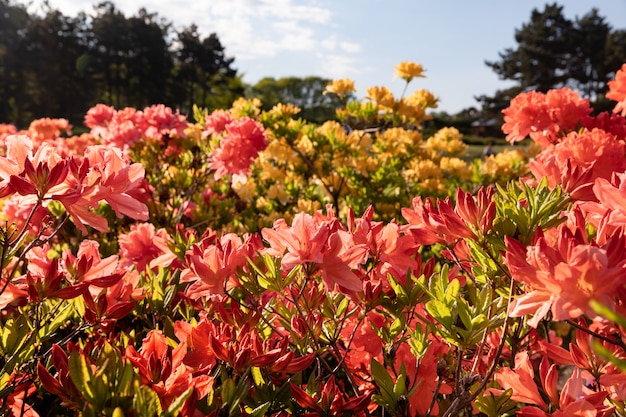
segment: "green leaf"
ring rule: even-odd
[[[429,314],[446,329],[450,332],[452,329],[453,322],[452,319],[452,311],[450,307],[441,301],[437,300],[432,300],[426,304],[426,309]]]
[[[456,299],[460,290],[460,284],[459,280],[455,278],[451,281],[449,283],[445,291],[445,296],[444,301],[445,301],[449,304]]]
[[[256,367],[252,367],[251,370],[252,377],[254,382],[257,387],[261,387],[265,385],[266,385],[266,381],[264,379],[260,368]]]
[[[270,401],[260,405],[248,413],[248,416],[253,417],[260,417],[265,416],[268,409],[269,409],[271,405]]]
[[[618,357],[612,352],[604,346],[596,339],[592,339],[592,348],[597,352],[599,356],[606,360],[610,362],[618,368],[624,373],[626,373],[626,360],[622,359]]]
[[[173,401],[165,412],[161,413],[160,417],[174,417],[178,415],[183,406],[185,402],[191,395],[193,391],[193,387],[189,387],[186,391]]]
[[[69,361],[70,378],[76,387],[90,403],[93,403],[96,399],[94,391],[92,386],[93,376],[91,369],[84,356],[77,351],[73,351],[70,356]]]
[[[378,362],[374,359],[372,359],[371,364],[372,377],[373,377],[380,390],[382,395],[382,400],[386,403],[381,405],[389,406],[395,403],[394,388],[394,384],[393,380],[384,366]]]
[[[162,410],[159,398],[157,394],[153,390],[146,386],[141,385],[137,380],[135,386],[135,393],[133,397],[133,407],[140,415],[149,416],[157,416],[161,414]]]
[[[624,328],[626,328],[626,317],[620,315],[615,312],[607,305],[596,300],[591,300],[590,305],[593,310],[598,314],[615,323],[619,325]]]
[[[389,330],[389,334],[392,339],[400,335],[404,329],[405,329],[406,325],[404,317],[397,317],[393,322]]]

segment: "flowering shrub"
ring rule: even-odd
[[[80,138],[69,137],[71,127],[61,120],[40,120],[25,131],[1,127],[0,191],[4,221],[0,228],[2,272],[0,284],[0,408],[5,415],[158,416],[373,415],[595,416],[626,415],[626,239],[624,118],[617,113],[592,116],[587,102],[567,89],[520,95],[505,112],[504,131],[513,143],[529,135],[539,149],[524,178],[526,156],[516,150],[470,164],[459,158],[465,148],[457,130],[447,128],[424,140],[419,127],[437,100],[423,90],[397,99],[384,87],[376,87],[361,101],[350,102],[338,111],[339,121],[312,126],[293,118],[298,109],[284,104],[262,113],[256,100],[236,102],[231,109],[210,113],[196,108],[193,124],[164,106],[117,110],[100,104],[88,112],[85,122],[92,132]],[[617,73],[609,94],[623,110],[626,66]],[[396,75],[408,83],[423,75],[422,66],[405,62],[396,68]],[[348,79],[330,84],[328,93],[343,96],[355,86]]]

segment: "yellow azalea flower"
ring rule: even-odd
[[[260,113],[261,102],[258,98],[248,99],[241,97],[233,103],[230,111],[234,118],[239,118],[245,116],[252,117],[257,117]]]
[[[263,196],[259,196],[256,200],[256,204],[255,205],[257,209],[263,210],[269,207],[269,204],[267,200]]]
[[[425,89],[421,89],[416,91],[406,98],[408,103],[417,107],[424,108],[431,108],[435,109],[438,107],[438,103],[439,99],[435,97],[433,93]]]
[[[410,165],[409,169],[406,170],[402,173],[405,179],[410,182],[414,182],[423,181],[427,179],[438,179],[443,177],[442,171],[440,166],[432,160],[428,159],[422,160],[413,160]]]
[[[511,151],[506,149],[503,151],[485,158],[480,167],[480,174],[492,181],[499,181],[504,182],[517,177],[525,175],[528,171],[527,159],[523,152],[519,150],[515,150]]]
[[[201,126],[197,124],[190,124],[184,131],[185,134],[188,139],[194,142],[200,142],[202,139],[202,134],[203,130]]]
[[[297,114],[302,110],[298,107],[291,104],[277,103],[268,113],[271,115],[281,118],[286,117],[292,117]]]
[[[362,131],[354,130],[349,135],[346,142],[352,148],[357,150],[361,153],[370,152],[372,149],[374,143],[372,135],[363,133]]]
[[[421,107],[414,105],[410,103],[405,99],[401,99],[397,106],[397,113],[404,118],[409,119],[414,123],[419,123],[429,118],[425,113],[425,109]]]
[[[391,128],[377,134],[377,141],[385,150],[393,155],[401,155],[414,150],[412,149],[421,142],[422,136],[420,132],[416,130],[407,130],[403,128]]]
[[[439,179],[430,178],[424,180],[419,183],[419,185],[427,194],[438,195],[445,195],[447,191],[444,181],[442,181]]]
[[[268,190],[266,194],[267,198],[277,200],[282,204],[287,204],[289,197],[286,192],[285,188],[284,183],[280,182],[281,183],[276,183],[271,186]]]
[[[345,130],[339,122],[335,121],[327,121],[315,129],[316,134],[330,138],[333,138],[333,141],[345,143],[347,139],[347,134]]]
[[[389,109],[393,109],[395,103],[395,99],[393,95],[387,87],[383,86],[381,87],[371,87],[366,90],[367,97],[376,103],[381,107]]]
[[[337,95],[342,98],[343,98],[348,94],[352,92],[356,91],[355,84],[352,80],[348,78],[340,79],[333,80],[327,85],[323,94],[332,93]]]
[[[281,138],[282,139],[271,141],[265,150],[261,154],[267,159],[274,159],[274,160],[286,163],[294,163],[298,164],[300,160],[296,152],[287,144],[285,140]]]
[[[244,201],[250,203],[255,199],[257,193],[257,189],[256,184],[252,178],[248,178],[245,184],[238,180],[233,183],[233,189],[238,196]]]
[[[468,146],[461,140],[462,136],[456,128],[447,127],[441,129],[426,141],[425,146],[428,149],[448,154],[449,155],[458,155],[462,154],[467,150]]]
[[[322,206],[320,202],[311,200],[299,199],[297,203],[297,207],[296,212],[303,212],[312,214],[313,213],[321,209]]]
[[[406,61],[396,65],[394,75],[405,80],[409,82],[416,77],[426,77],[422,73],[424,72],[422,65],[412,62]]]
[[[369,177],[369,173],[373,171],[377,168],[379,164],[374,158],[370,157],[362,158],[354,161],[354,167],[360,175],[365,177]]]
[[[307,154],[311,154],[313,153],[315,149],[315,145],[306,134],[302,134],[296,141],[295,145],[298,150],[302,153],[306,155]]]
[[[454,157],[443,157],[440,161],[440,166],[443,171],[450,173],[454,177],[458,178],[462,181],[466,181],[471,178],[472,170],[470,166],[464,161],[458,158]]]

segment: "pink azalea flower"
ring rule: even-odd
[[[552,318],[557,321],[578,317],[585,314],[592,318],[596,315],[589,306],[589,302],[593,299],[601,301],[609,306],[613,304],[611,300],[618,288],[624,285],[626,268],[618,254],[624,255],[625,250],[623,241],[613,240],[600,247],[588,244],[578,235],[574,235],[564,224],[558,228],[559,233],[551,238],[539,235],[534,244],[525,248],[513,239],[505,238],[507,252],[505,256],[505,262],[509,268],[514,279],[524,283],[525,293],[512,301],[510,313],[514,318],[530,314],[535,316],[527,323],[535,328],[550,310]]]
[[[214,151],[210,158],[209,168],[215,169],[215,178],[218,179],[226,175],[230,175],[243,176],[250,172],[250,166],[253,161],[264,148],[268,145],[262,125],[250,118],[245,117],[238,120],[234,120],[225,126],[225,134],[221,137],[219,146]]]
[[[189,125],[185,117],[177,112],[175,114],[171,108],[167,107],[162,104],[158,104],[144,109],[142,114],[141,127],[144,133],[144,137],[153,140],[161,140],[165,137],[180,137],[184,136],[184,131]]]
[[[120,248],[121,266],[128,268],[135,265],[136,270],[140,272],[145,271],[146,267],[150,266],[151,262],[164,254],[163,250],[157,245],[157,241],[166,242],[170,240],[170,236],[165,229],[156,230],[153,224],[149,223],[139,223],[131,226],[131,230],[127,233],[119,235],[118,241]]]
[[[269,242],[270,246],[266,251],[272,256],[282,256],[281,268],[286,274],[299,264],[308,264],[311,269],[309,273],[320,272],[327,287],[331,290],[335,290],[336,285],[340,291],[348,293],[363,291],[363,284],[361,280],[352,270],[365,261],[367,256],[367,246],[363,244],[355,244],[351,234],[344,230],[338,230],[338,220],[323,220],[304,213],[298,213],[294,218],[291,228],[282,219],[277,221],[272,228],[264,228],[261,233],[264,239]]]
[[[520,94],[511,100],[510,106],[504,110],[504,123],[502,127],[503,132],[507,134],[507,140],[511,143],[518,142],[529,136],[543,147],[559,141],[559,133],[575,129],[581,120],[590,114],[592,110],[587,99],[581,99],[577,93],[567,88],[562,88],[544,93],[533,91]]]
[[[621,113],[622,116],[626,116],[626,63],[622,65],[621,69],[616,72],[614,80],[608,82],[609,90],[606,95],[606,98],[616,101],[617,103],[613,110],[614,113]]]
[[[230,113],[224,110],[217,110],[206,116],[205,123],[205,128],[203,133],[203,137],[207,137],[211,135],[219,135],[225,130],[227,125],[234,121],[234,119]]]

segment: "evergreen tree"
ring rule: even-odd
[[[513,80],[517,85],[505,90],[498,91],[492,96],[484,95],[476,98],[482,105],[485,115],[498,116],[501,110],[508,106],[510,99],[520,92],[534,90],[545,92],[550,89],[568,86],[578,91],[582,97],[589,98],[597,110],[606,110],[606,102],[604,98],[608,81],[626,58],[626,36],[622,30],[614,31],[595,8],[580,18],[569,20],[563,14],[563,7],[555,3],[546,5],[543,11],[534,9],[531,14],[530,21],[515,31],[516,48],[509,48],[499,54],[501,60],[485,63],[503,80]]]

